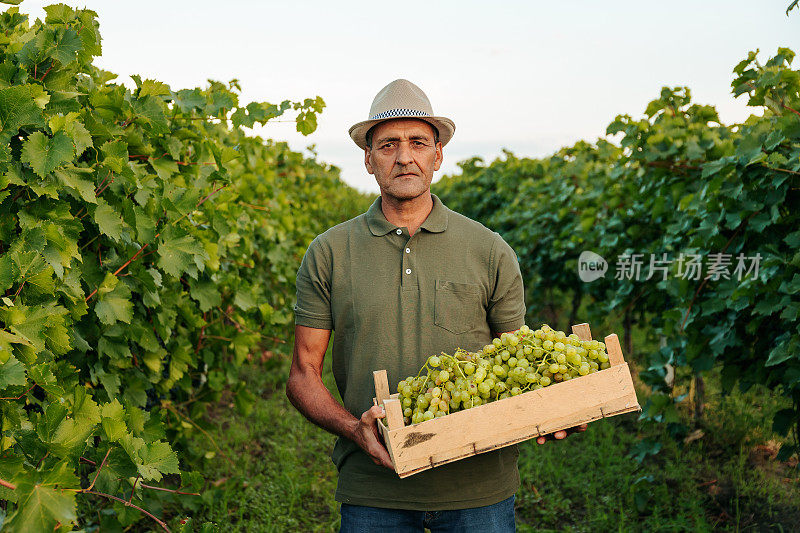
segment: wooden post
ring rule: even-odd
[[[377,370],[373,372],[375,391],[375,396],[378,405],[382,405],[384,401],[390,397],[388,379],[386,369],[382,370]]]
[[[588,323],[580,323],[582,324],[573,325],[572,330],[580,339],[584,341],[588,341],[592,340],[590,328]]]
[[[607,352],[609,359],[610,366],[616,366],[625,363],[622,353],[618,337],[615,333],[610,335],[606,336],[604,340],[607,348]]]
[[[400,401],[396,399],[389,398],[383,401],[383,405],[385,409],[388,426],[389,430],[396,430],[404,427],[404,422],[402,408]]]

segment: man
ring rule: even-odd
[[[386,368],[391,385],[417,372],[430,354],[451,353],[458,347],[477,351],[503,331],[511,331],[523,326],[525,310],[523,284],[515,253],[498,234],[446,207],[430,190],[433,173],[441,167],[443,146],[452,138],[456,126],[448,118],[435,116],[427,97],[417,86],[405,80],[396,80],[382,89],[374,99],[368,119],[351,127],[350,136],[364,152],[366,170],[376,178],[381,194],[366,213],[325,231],[310,244],[298,272],[294,355],[287,387],[288,398],[310,421],[339,436],[331,456],[339,471],[336,500],[341,502],[341,531],[449,531],[514,532],[514,495],[519,485],[516,445],[481,454],[400,479],[393,470],[390,458],[379,436],[376,420],[385,416],[381,406],[371,407],[374,394],[372,371]],[[345,406],[336,401],[321,381],[322,366],[332,329],[334,333],[332,370]]]

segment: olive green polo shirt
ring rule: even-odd
[[[327,230],[311,242],[297,274],[296,325],[333,330],[332,366],[336,384],[346,409],[357,417],[370,408],[374,396],[373,371],[386,368],[391,390],[408,375],[416,375],[428,357],[443,351],[451,354],[459,347],[474,351],[491,342],[493,332],[513,331],[523,325],[525,312],[523,283],[515,252],[499,235],[479,223],[447,208],[435,194],[432,210],[418,231],[410,237],[408,228],[394,226],[383,215],[380,196],[365,213]],[[392,471],[376,464],[350,439],[338,438],[331,456],[339,471],[336,500],[350,504],[418,510],[460,509],[494,504],[514,494],[519,484],[516,446],[511,446],[441,466],[401,479]]]

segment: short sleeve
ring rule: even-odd
[[[490,281],[494,283],[489,299],[487,314],[487,320],[492,332],[497,333],[519,329],[524,324],[526,307],[524,301],[524,290],[523,281],[516,254],[512,248],[498,234],[492,249],[490,265]]]
[[[310,244],[302,260],[296,276],[296,287],[295,324],[312,328],[333,330],[333,325],[330,296],[331,292],[331,262],[330,249],[324,245],[318,236]]]

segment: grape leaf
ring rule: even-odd
[[[60,490],[64,488],[79,488],[79,481],[74,473],[70,462],[65,460],[59,463],[51,470],[43,474],[32,472],[17,483],[18,507],[5,526],[4,531],[17,532],[35,532],[53,531],[57,523],[70,524],[77,519],[76,513],[75,490]]]
[[[180,473],[177,455],[171,448],[168,443],[161,441],[157,441],[142,447],[139,451],[141,458],[141,464],[138,464],[138,469],[143,478],[157,481],[161,480],[163,474],[176,473]]]
[[[28,164],[36,174],[43,178],[59,166],[71,160],[74,154],[72,142],[64,132],[57,132],[51,139],[41,132],[34,132],[24,143],[21,156],[22,161]]]
[[[93,169],[68,166],[53,170],[55,175],[61,182],[65,186],[77,192],[80,197],[86,201],[94,204],[98,203],[95,194],[95,187],[93,182],[88,179],[94,173]]]
[[[26,382],[25,368],[23,364],[16,359],[12,354],[5,362],[0,364],[0,390],[4,389],[9,386],[20,385],[24,385]],[[0,349],[2,349],[2,340],[0,340]],[[5,332],[0,331],[0,335]]]
[[[49,122],[50,127],[52,132],[64,131],[72,140],[74,144],[76,156],[80,156],[87,148],[93,146],[93,142],[90,134],[79,118],[78,112],[71,112],[66,115],[57,115],[52,117]]]
[[[77,60],[78,53],[83,47],[82,41],[76,32],[70,28],[66,28],[58,32],[60,35],[55,46],[50,52],[51,56],[65,66]]]
[[[169,274],[177,278],[181,276],[193,262],[200,269],[204,268],[204,260],[209,257],[203,246],[199,243],[190,235],[177,236],[171,237],[177,233],[171,233],[162,237],[162,241],[158,247],[158,251],[159,259],[157,264],[162,269]]]
[[[94,213],[94,220],[98,225],[100,232],[106,235],[115,241],[119,241],[126,226],[126,224],[116,210],[100,197],[97,201],[97,207]]]
[[[112,325],[118,321],[130,323],[133,316],[133,305],[130,299],[131,293],[130,289],[115,276],[108,272],[104,280],[98,289],[97,294],[97,302],[95,305],[95,313],[103,324]]]
[[[19,85],[0,89],[0,144],[6,144],[12,136],[17,134],[20,127],[25,125],[40,126],[44,124],[42,112],[33,99],[28,85]]]

